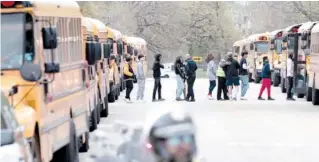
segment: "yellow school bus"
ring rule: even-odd
[[[275,87],[279,86],[281,78],[280,77],[281,63],[280,59],[282,56],[282,41],[283,29],[279,29],[281,30],[276,30],[270,33],[271,40],[270,41],[270,49],[272,53],[273,61],[272,60],[273,67],[272,80],[273,84]]]
[[[234,42],[232,49],[232,51],[233,53],[238,55],[238,57],[237,61],[240,61],[242,57],[241,55],[242,51],[246,50],[246,45],[245,47],[246,39],[244,39]],[[251,73],[248,74],[250,74],[249,77],[250,79],[251,77]]]
[[[95,38],[96,42],[95,42],[97,49],[96,47],[95,51],[97,54],[97,56],[102,56],[96,59],[98,59],[96,63],[97,64],[96,69],[97,67],[98,81],[98,102],[97,106],[99,114],[98,117],[100,114],[103,118],[108,116],[108,103],[109,83],[109,70],[108,61],[106,55],[106,51],[104,51],[102,47],[107,46],[107,33],[108,31],[106,26],[100,21],[96,19],[89,18],[91,22],[95,25],[98,32]]]
[[[288,27],[283,30],[282,50],[282,53],[280,57],[281,67],[280,73],[281,79],[280,83],[281,91],[282,93],[286,93],[287,85],[286,79],[287,77],[286,75],[287,73],[286,63],[287,64],[288,53],[293,53],[294,51],[294,38],[293,34],[296,33],[298,33],[298,28],[303,24],[297,24]]]
[[[97,127],[99,118],[98,101],[98,79],[96,67],[97,63],[97,59],[95,57],[96,54],[94,52],[95,46],[94,46],[96,42],[94,40],[95,37],[98,33],[96,28],[89,18],[85,17],[82,17],[82,56],[83,60],[86,60],[87,64],[86,70],[85,71],[86,91],[86,101],[88,106],[86,107],[87,109],[89,120],[90,126],[89,124],[90,131],[94,131]],[[84,144],[81,148],[80,146],[80,152],[86,152],[89,148],[88,144],[86,141],[89,139],[87,138],[84,139]],[[90,135],[85,135],[88,136]]]
[[[306,67],[308,76],[307,81],[307,86],[306,97],[307,101],[312,101],[313,106],[314,105],[319,105],[319,63],[318,65],[319,59],[319,23],[314,21],[313,26],[310,24],[308,25],[312,26],[310,30],[304,30],[302,33],[301,37],[303,42],[302,45],[306,55],[307,55],[306,62]]]
[[[267,56],[269,60],[270,64],[272,64],[272,55],[269,49],[269,44],[270,46],[269,39],[269,33],[263,33],[261,34],[255,34],[247,38],[246,45],[245,45],[248,52],[248,56],[247,61],[250,67],[249,71],[251,78],[250,76],[249,80],[254,80],[255,83],[260,83],[261,79],[261,73],[263,65],[262,57]]]
[[[79,5],[73,1],[52,1],[48,2],[44,1],[31,2],[27,1],[1,1],[1,87],[10,91],[6,95],[11,99],[18,121],[25,129],[24,136],[30,139],[34,153],[38,161],[48,162],[50,161],[64,162],[75,161],[78,157],[78,138],[88,132],[88,124],[86,94],[85,73],[85,63],[82,56],[82,51],[81,14]]]
[[[109,85],[108,102],[112,103],[115,102],[116,99],[117,101],[120,94],[121,86],[121,77],[119,69],[120,65],[120,58],[118,54],[118,48],[117,41],[116,39],[120,40],[120,38],[117,34],[117,37],[115,37],[116,33],[115,30],[109,27],[107,27],[107,32],[108,30],[107,37],[107,46],[108,44],[107,53],[107,57],[109,60],[109,67],[110,71],[109,76]]]

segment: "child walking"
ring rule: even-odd
[[[267,56],[266,56],[264,57],[263,58],[263,66],[261,75],[262,79],[262,84],[259,95],[258,100],[264,100],[266,99],[262,98],[263,91],[264,91],[266,87],[268,95],[268,100],[274,100],[271,96],[271,73],[269,61]]]
[[[124,75],[124,79],[126,82],[126,90],[125,101],[128,103],[132,103],[130,96],[132,89],[133,91],[133,86],[134,72],[132,68],[132,59],[131,57],[127,57],[126,60],[127,63],[124,65],[124,69],[123,71]]]
[[[212,94],[212,92],[216,86],[216,71],[217,71],[215,62],[214,61],[214,55],[212,54],[208,54],[206,59],[207,65],[207,73],[209,80],[209,86],[208,95],[208,99],[212,100],[213,99]]]
[[[145,83],[145,78],[146,78],[144,70],[143,62],[145,58],[144,55],[140,55],[138,56],[137,71],[137,82],[138,86],[137,95],[137,102],[145,102],[144,99]]]

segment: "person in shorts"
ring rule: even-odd
[[[236,100],[237,100],[237,95],[239,88],[240,82],[239,77],[239,73],[240,65],[237,60],[237,55],[235,54],[234,56],[230,51],[227,55],[228,59],[227,57],[226,67],[227,65],[226,72],[226,84],[228,87],[228,95],[231,99]]]

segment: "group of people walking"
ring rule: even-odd
[[[217,66],[215,62],[215,56],[212,54],[208,54],[206,58],[207,66],[207,73],[209,81],[208,94],[208,99],[214,99],[212,93],[217,84],[217,100],[237,100],[238,96],[239,88],[241,89],[240,100],[247,100],[246,95],[247,91],[249,88],[249,68],[247,61],[248,52],[244,51],[241,54],[241,58],[239,62],[237,60],[237,54],[229,52],[224,60],[222,58]],[[195,61],[193,61],[190,55],[186,54],[185,56],[177,56],[174,64],[174,68],[176,76],[177,85],[176,94],[176,100],[181,101],[185,100],[191,102],[195,102],[194,85],[196,78],[197,65]],[[131,90],[132,92],[134,82],[136,82],[138,86],[137,95],[137,101],[144,101],[145,82],[146,76],[143,65],[144,57],[143,55],[138,55],[137,71],[135,76],[132,66],[132,58],[127,56],[126,61],[127,63],[124,67],[124,78],[126,82],[126,93],[125,100],[130,103],[132,102],[130,96]],[[161,62],[162,56],[161,54],[157,54],[152,68],[153,72],[154,84],[152,99],[153,102],[166,100],[162,96],[161,71],[164,67]],[[258,98],[258,100],[266,100],[261,96],[266,88],[268,100],[274,100],[271,95],[271,71],[269,61],[266,55],[263,59],[263,66],[261,74],[262,82]],[[292,55],[289,55],[287,68],[289,85],[287,95],[287,100],[295,100],[292,96],[292,72],[293,66],[292,59]],[[155,98],[157,93],[157,99]]]
[[[175,69],[175,73],[177,74],[177,86],[178,84],[176,95],[177,95],[176,100],[179,101],[185,100],[191,102],[195,102],[195,97],[193,88],[196,77],[197,64],[194,62],[189,54],[185,54],[185,62],[182,56],[178,56],[174,65]],[[145,70],[144,72],[143,62],[145,58],[143,55],[139,55],[138,58],[136,74],[134,72],[132,66],[132,58],[129,56],[126,57],[126,63],[123,70],[124,75],[124,79],[126,83],[126,89],[125,102],[132,103],[130,95],[133,88],[134,83],[137,83],[138,87],[136,100],[139,102],[144,102],[145,81],[146,77]],[[162,97],[161,71],[164,67],[161,62],[162,56],[160,53],[155,56],[155,60],[152,67],[153,72],[154,84],[152,99],[153,102],[162,101],[166,100]],[[184,99],[181,98],[182,94],[184,94]],[[184,85],[186,81],[187,85]],[[185,88],[187,87],[187,93]],[[157,98],[155,97],[157,93]]]
[[[208,54],[206,59],[207,65],[207,71],[209,80],[208,97],[209,99],[213,99],[212,92],[216,86],[216,79],[217,81],[217,100],[237,100],[238,96],[239,88],[241,88],[241,92],[240,97],[241,100],[248,100],[245,96],[249,87],[249,70],[248,72],[249,67],[247,61],[248,52],[244,51],[240,54],[242,55],[240,62],[237,61],[238,56],[229,52],[226,57],[226,59],[221,59],[217,68],[215,64],[215,58],[213,54]],[[262,79],[262,84],[258,98],[259,100],[263,100],[262,95],[265,89],[267,89],[268,95],[268,100],[275,100],[271,96],[271,73],[270,66],[268,61],[268,57],[263,57],[263,67],[261,75]],[[221,97],[223,92],[223,98]]]

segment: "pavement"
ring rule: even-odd
[[[281,93],[279,87],[272,87],[272,97],[276,99],[275,101],[259,101],[257,98],[261,84],[250,83],[250,87],[247,93],[248,100],[244,101],[220,101],[207,99],[208,83],[208,79],[197,79],[195,83],[195,94],[196,102],[192,103],[175,101],[176,82],[174,78],[162,79],[162,92],[163,96],[166,100],[162,102],[151,102],[151,98],[153,86],[153,79],[147,79],[145,95],[146,103],[133,103],[129,104],[124,102],[124,93],[122,92],[119,100],[115,103],[110,104],[110,114],[108,118],[102,118],[97,130],[90,134],[90,150],[86,153],[80,153],[80,162],[94,162],[98,158],[107,154],[114,155],[116,148],[125,138],[120,135],[118,127],[114,123],[119,122],[126,123],[143,122],[149,110],[171,107],[172,109],[179,106],[185,108],[193,114],[197,129],[197,139],[201,161],[210,162],[218,161],[219,162],[319,162],[319,106],[314,106],[303,99],[298,99],[295,101],[286,101],[286,94]],[[136,84],[130,97],[135,99],[137,87]],[[214,90],[215,99],[217,89]],[[266,90],[263,95],[266,99]]]

